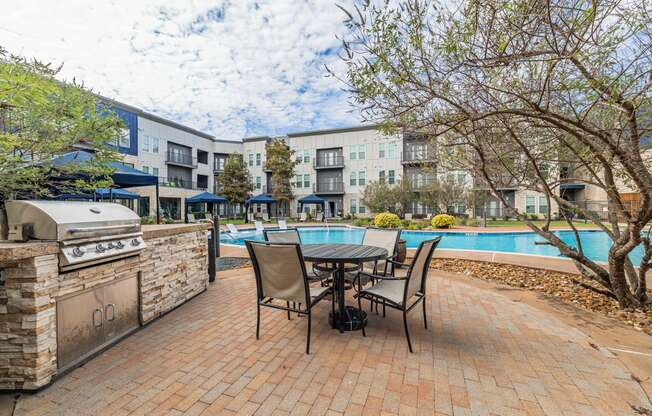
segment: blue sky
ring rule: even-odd
[[[337,55],[340,45],[334,35],[342,32],[343,14],[332,0],[209,1],[195,0],[106,0],[98,2],[83,0],[47,1],[21,0],[0,13],[0,45],[14,53],[64,66],[60,77],[65,80],[77,79],[96,92],[223,138],[232,139],[264,134],[275,135],[295,131],[356,125],[360,123],[359,114],[351,111],[341,84],[334,79],[325,77],[324,63],[342,72],[343,66]]]

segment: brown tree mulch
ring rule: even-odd
[[[449,272],[454,272],[489,281],[499,282],[514,287],[541,292],[582,308],[615,318],[652,336],[652,305],[646,305],[642,308],[631,310],[621,310],[615,300],[582,286],[576,282],[592,285],[594,284],[578,275],[503,264],[457,259],[433,259],[430,267]]]

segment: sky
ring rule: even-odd
[[[326,76],[325,63],[341,74],[345,67],[337,55],[340,45],[335,35],[343,32],[344,13],[335,6],[335,0],[302,1],[298,0],[105,0],[93,2],[86,0],[16,0],[0,14],[0,45],[12,53],[63,66],[58,78],[69,81],[75,79],[100,94],[224,139],[234,140],[257,135],[280,135],[290,132],[358,125],[361,121],[359,113],[349,105],[341,82]]]

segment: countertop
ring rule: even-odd
[[[209,223],[197,223],[187,224],[184,223],[180,224],[164,224],[144,225],[141,227],[145,240],[169,236],[198,231],[210,230],[213,226]]]

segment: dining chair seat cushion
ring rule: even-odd
[[[400,306],[403,302],[406,280],[390,280],[383,280],[379,281],[374,285],[369,288],[362,291],[373,295],[387,299]]]

